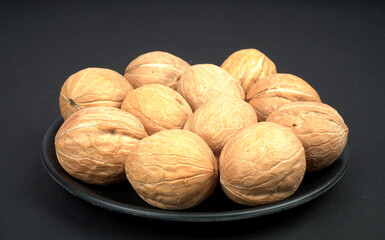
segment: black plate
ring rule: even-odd
[[[71,193],[97,206],[111,210],[127,214],[161,220],[204,222],[225,221],[243,219],[266,215],[282,211],[300,205],[317,197],[327,191],[339,181],[347,169],[350,158],[348,144],[339,159],[329,167],[323,170],[313,174],[307,174],[300,186],[294,194],[286,199],[275,203],[254,207],[243,206],[235,203],[226,197],[219,186],[209,198],[199,205],[193,208],[181,211],[171,211],[158,209],[151,206],[144,202],[135,192],[127,181],[121,183],[104,186],[90,185],[76,179],[67,174],[57,161],[54,146],[54,138],[57,131],[63,122],[62,118],[58,118],[49,128],[45,134],[42,146],[42,160],[45,167],[52,178],[61,186]]]

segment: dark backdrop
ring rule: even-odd
[[[340,239],[385,239],[384,136],[385,14],[385,1],[322,1],[318,2],[302,1],[100,1],[24,2],[0,1],[0,111],[1,115],[0,174],[0,239],[138,239],[147,238],[178,239],[207,238],[230,239]],[[52,180],[45,170],[40,159],[41,140],[48,126],[59,116],[58,97],[61,86],[68,76],[81,69],[89,66],[110,68],[122,73],[130,61],[142,53],[155,50],[169,51],[192,64],[209,63],[220,65],[227,56],[237,50],[250,47],[260,49],[275,62],[279,72],[298,75],[310,83],[319,93],[324,102],[336,108],[344,118],[350,129],[349,142],[351,153],[351,163],[345,175],[337,185],[320,197],[299,207],[273,215],[236,222],[195,224],[187,223],[166,223],[128,216],[103,210],[71,195]]]

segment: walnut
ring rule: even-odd
[[[221,68],[215,65],[211,64],[198,64],[190,67],[185,71],[180,80],[178,88],[178,92],[185,98],[190,105],[194,111],[200,106],[211,99],[215,98],[222,95],[225,95],[243,100],[245,96],[244,92],[239,82],[238,82],[227,72]]]
[[[218,163],[211,150],[203,140],[197,135],[191,132],[184,130],[175,129],[173,130],[165,130],[143,139],[137,144],[129,155],[126,164],[126,170],[127,178],[134,189],[142,199],[151,205],[160,208],[173,210],[190,208],[197,205],[211,195],[218,181]]]
[[[256,49],[242,49],[231,54],[223,63],[221,67],[230,73],[234,78],[240,82],[246,94],[249,90],[252,85],[260,79],[272,74],[276,74],[277,72],[275,64],[263,53]]]
[[[79,110],[85,108],[98,106],[102,106],[120,108],[123,100],[129,91],[134,89],[122,75],[112,70],[103,68],[86,68],[72,75],[66,80],[61,89],[59,100],[59,103],[62,117],[65,120],[74,113]]]
[[[160,84],[149,84],[138,88],[128,93],[122,104],[121,109],[131,113],[141,120],[148,134],[150,135],[156,132],[168,129],[182,129],[189,116],[193,113],[189,105],[183,97],[177,92],[170,88]]]
[[[121,181],[125,179],[125,169],[124,167],[127,156],[134,144],[147,135],[141,122],[131,114],[116,108],[108,107],[93,107],[80,110],[73,114],[62,124],[57,133],[55,139],[55,147],[57,158],[60,164],[70,175],[87,183],[103,185]]]
[[[179,80],[181,75],[190,65],[186,62],[180,58],[176,56],[166,52],[158,51],[150,52],[141,55],[132,61],[127,67],[125,71],[125,77],[132,85],[135,88],[148,84],[162,84],[171,88],[176,89]]]
[[[257,113],[259,120],[263,121],[274,111],[283,105],[287,103],[298,101],[307,101],[322,102],[317,92],[306,82],[302,79],[292,74],[274,74],[260,80],[251,87],[247,95],[246,99],[253,107]]]
[[[254,124],[242,130],[229,140],[225,145],[221,153],[219,160],[220,183],[224,192],[229,198],[238,203],[251,206],[270,203],[282,200],[288,197],[294,193],[301,183],[305,173],[306,163],[304,149],[299,139],[290,129],[271,122],[264,122]]]
[[[307,165],[307,172],[314,172],[322,169],[332,164],[342,153],[346,145],[349,131],[342,118],[336,110],[327,104],[315,102],[292,102],[284,105],[268,117],[266,121],[278,123],[279,124],[291,128],[301,141],[305,149]]]
[[[242,100],[235,98],[225,96],[221,96],[206,103],[199,107],[188,120],[183,129],[191,131],[197,134],[205,140],[215,154],[218,155],[227,141],[238,132],[244,128],[258,122],[257,116],[253,108],[249,104]]]

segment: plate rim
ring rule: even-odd
[[[86,193],[81,190],[87,187],[76,182],[74,187],[74,180],[69,174],[64,178],[56,171],[50,162],[48,154],[49,139],[56,128],[60,127],[62,121],[62,117],[58,117],[48,128],[44,135],[41,150],[41,159],[44,166],[49,175],[63,188],[72,194],[94,205],[108,210],[141,217],[168,221],[191,222],[214,222],[238,220],[251,218],[268,215],[296,207],[316,198],[332,188],[343,176],[348,168],[350,161],[350,150],[348,142],[341,156],[346,155],[342,165],[333,178],[321,187],[307,192],[302,196],[294,198],[288,198],[275,203],[241,209],[216,212],[188,212],[181,210],[168,210],[147,208],[119,202],[100,195]]]

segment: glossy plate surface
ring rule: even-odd
[[[350,160],[348,143],[340,158],[333,164],[329,167],[319,172],[310,175],[306,175],[300,186],[294,194],[288,198],[282,201],[270,204],[254,207],[243,206],[233,202],[225,196],[218,185],[213,195],[199,205],[193,208],[180,211],[171,211],[158,209],[151,206],[144,202],[135,192],[127,181],[121,183],[104,186],[99,186],[87,184],[70,176],[64,170],[57,161],[54,145],[55,134],[63,122],[62,118],[58,118],[55,122],[52,123],[45,134],[42,145],[42,161],[49,174],[58,184],[71,193],[97,206],[107,209],[127,214],[160,220],[177,221],[206,222],[225,221],[243,219],[261,216],[278,212],[301,205],[317,197],[327,191],[339,181],[347,169]]]

